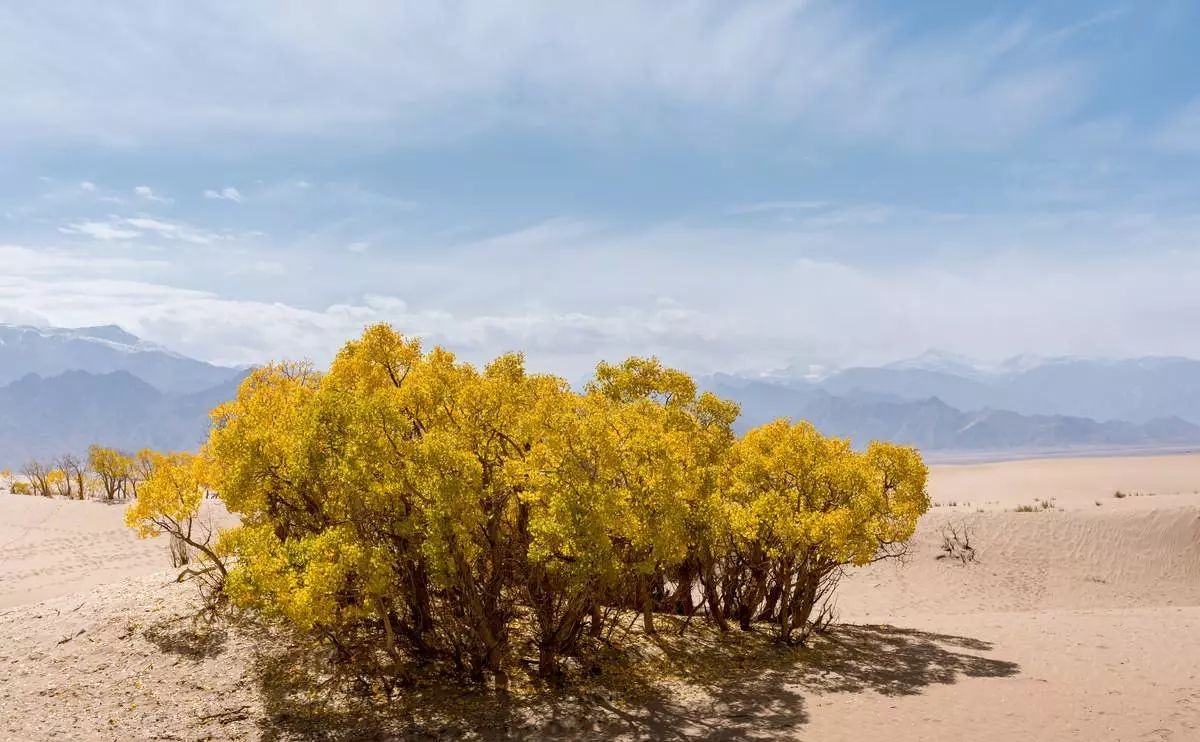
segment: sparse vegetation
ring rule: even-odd
[[[150,469],[150,459],[155,455],[152,451],[144,450],[135,455],[93,444],[89,449],[87,458],[83,458],[70,454],[59,455],[51,465],[33,458],[21,468],[22,482],[13,481],[10,490],[13,494],[23,494],[74,499],[96,498],[110,501],[135,497],[138,483],[144,480]],[[0,474],[0,479],[12,479],[12,473],[6,470]]]
[[[1038,499],[1032,504],[1025,504],[1017,506],[1014,511],[1019,513],[1044,512],[1055,508],[1055,501],[1053,497],[1049,499]]]
[[[961,565],[966,565],[976,561],[976,552],[971,543],[972,533],[970,526],[965,523],[955,524],[947,523],[939,530],[942,538],[941,553],[936,558],[941,559],[952,559],[958,561]]]
[[[1113,495],[1114,498],[1119,499],[1123,499],[1129,497],[1136,497],[1153,496],[1157,493],[1151,492],[1140,492],[1116,490]]]

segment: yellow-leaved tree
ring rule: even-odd
[[[926,469],[915,450],[874,441],[863,454],[854,451],[847,440],[823,437],[810,423],[779,420],[749,432],[732,448],[727,485],[727,516],[731,545],[723,571],[726,607],[747,630],[754,619],[774,623],[784,641],[791,641],[796,630],[801,642],[829,616],[813,617],[813,613],[833,591],[844,567],[895,556],[915,530],[917,520],[930,506],[925,487]]]
[[[142,485],[138,498],[125,512],[126,523],[144,538],[166,534],[170,540],[173,566],[185,568],[176,579],[201,578],[207,597],[218,599],[228,572],[226,565],[214,542],[215,533],[210,523],[202,520],[200,511],[208,477],[209,461],[188,452],[148,455],[153,474]]]
[[[113,500],[120,496],[125,497],[133,471],[134,462],[131,457],[115,449],[93,444],[88,450],[88,465],[99,483],[106,500]]]
[[[525,648],[536,649],[540,676],[559,676],[562,657],[580,654],[624,614],[640,613],[646,632],[655,630],[655,615],[674,614],[681,632],[701,610],[722,630],[730,617],[750,629],[757,620],[771,623],[784,640],[802,639],[823,622],[817,610],[843,567],[895,554],[928,506],[921,458],[911,449],[876,443],[860,454],[843,441],[822,437],[808,424],[774,423],[736,437],[737,405],[699,391],[690,376],[648,358],[598,366],[595,379],[579,393],[558,377],[528,373],[521,355],[509,353],[478,369],[440,348],[429,350],[386,325],[375,325],[343,347],[326,373],[298,363],[273,364],[251,372],[234,399],[214,410],[211,436],[197,456],[141,454],[131,469],[150,468],[128,518],[145,535],[165,532],[191,546],[228,600],[330,648],[338,668],[391,685],[427,665],[449,668],[476,682],[489,678],[502,688]],[[241,521],[217,540],[191,544],[193,523],[208,489]]]

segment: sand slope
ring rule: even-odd
[[[707,637],[700,653],[678,653],[668,638],[662,639],[662,681],[590,688],[580,697],[539,698],[508,707],[489,696],[453,698],[453,714],[430,716],[435,704],[418,694],[382,715],[330,715],[288,702],[263,672],[273,661],[262,636],[239,628],[211,628],[176,619],[188,612],[190,588],[168,584],[163,544],[135,540],[121,528],[119,507],[0,496],[0,739],[461,739],[642,739],[975,740],[1200,740],[1200,494],[1200,456],[1094,459],[935,467],[930,490],[940,504],[923,520],[905,563],[874,565],[847,578],[839,597],[843,626],[804,650],[781,650],[751,637]],[[971,529],[978,561],[967,565],[940,558],[941,530],[947,523]],[[1029,513],[1012,509],[1044,498],[1052,508]],[[1115,489],[1140,492],[1142,496],[1114,498]],[[52,595],[50,602],[17,605]]]
[[[82,502],[0,494],[0,609],[77,592],[96,585],[162,570],[168,555],[165,545],[158,541],[139,540],[123,523],[123,506],[88,501]]]

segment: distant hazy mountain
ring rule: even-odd
[[[901,387],[877,385],[869,392],[858,386],[850,387],[845,396],[832,394],[821,386],[796,387],[717,376],[704,380],[703,385],[720,395],[737,401],[743,406],[738,428],[743,430],[780,417],[809,420],[825,434],[850,438],[857,447],[877,439],[906,443],[932,451],[995,452],[1056,450],[1083,447],[1162,447],[1200,444],[1200,427],[1176,416],[1153,419],[1141,424],[1123,421],[1100,422],[1086,417],[1059,415],[1027,415],[1005,410],[963,411],[933,395],[919,400],[906,399],[895,393]],[[929,376],[904,376],[924,384]]]
[[[207,436],[209,409],[234,395],[245,370],[218,366],[192,359],[143,340],[114,326],[67,329],[0,325],[0,466],[16,467],[30,457],[49,458],[66,452],[81,453],[93,442],[132,450],[146,446],[164,449],[192,449]]]
[[[234,396],[240,376],[201,392],[183,395],[165,394],[126,371],[98,374],[81,371],[71,371],[48,379],[30,374],[0,389],[0,466],[16,468],[32,457],[48,459],[63,453],[83,453],[92,442],[134,451],[142,447],[174,450],[193,449],[206,438],[209,426],[208,412],[217,404]]]
[[[1004,378],[1000,386],[1003,395],[999,401],[1006,407],[1023,412],[1054,412],[1094,417],[1100,419],[1123,419],[1140,422],[1167,416],[1177,416],[1200,424],[1200,361],[1181,358],[1143,358],[1117,361],[1102,361],[1062,359],[1044,363]]]
[[[125,371],[161,392],[169,394],[182,394],[201,391],[213,387],[239,375],[239,369],[218,366],[183,356],[142,340],[114,326],[67,329],[55,328],[39,328],[0,324],[0,385],[8,384],[32,373],[44,377],[54,377],[69,371],[85,371],[95,374]]]
[[[938,353],[929,353],[914,359],[879,367],[862,367],[843,369],[816,381],[789,380],[788,387],[806,384],[837,396],[890,398],[916,401],[935,397],[960,410],[1004,409],[1028,415],[1062,415],[1144,423],[1162,417],[1178,417],[1200,425],[1200,361],[1181,358],[1146,358],[1122,360],[1015,358],[994,367],[975,366],[965,359]]]
[[[1200,362],[1178,358],[1151,358],[1117,361],[1021,357],[988,367],[951,354],[933,352],[882,367],[850,368],[833,372],[808,364],[764,377],[717,375],[701,380],[702,385],[743,405],[739,431],[779,417],[810,420],[826,433],[851,438],[857,446],[874,439],[896,440],[934,451],[994,452],[1041,451],[1081,447],[1156,447],[1200,445]],[[49,457],[65,452],[81,452],[93,442],[130,449],[148,446],[163,449],[193,448],[206,437],[209,409],[233,396],[245,371],[197,361],[144,341],[116,327],[45,329],[0,324],[0,466],[17,466],[30,456]]]

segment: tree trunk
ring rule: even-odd
[[[639,581],[642,587],[641,591],[642,595],[642,613],[644,630],[647,635],[651,635],[655,633],[653,613],[653,600],[650,588],[649,577],[640,577]]]
[[[716,590],[715,576],[710,568],[707,576],[702,579],[702,584],[710,618],[714,621],[721,632],[728,631],[728,627],[718,594]]]
[[[589,633],[592,638],[600,638],[603,628],[603,611],[598,603],[592,603],[590,611],[590,616]]]
[[[538,670],[538,676],[545,680],[553,679],[558,673],[556,654],[554,648],[546,643],[539,643]]]

